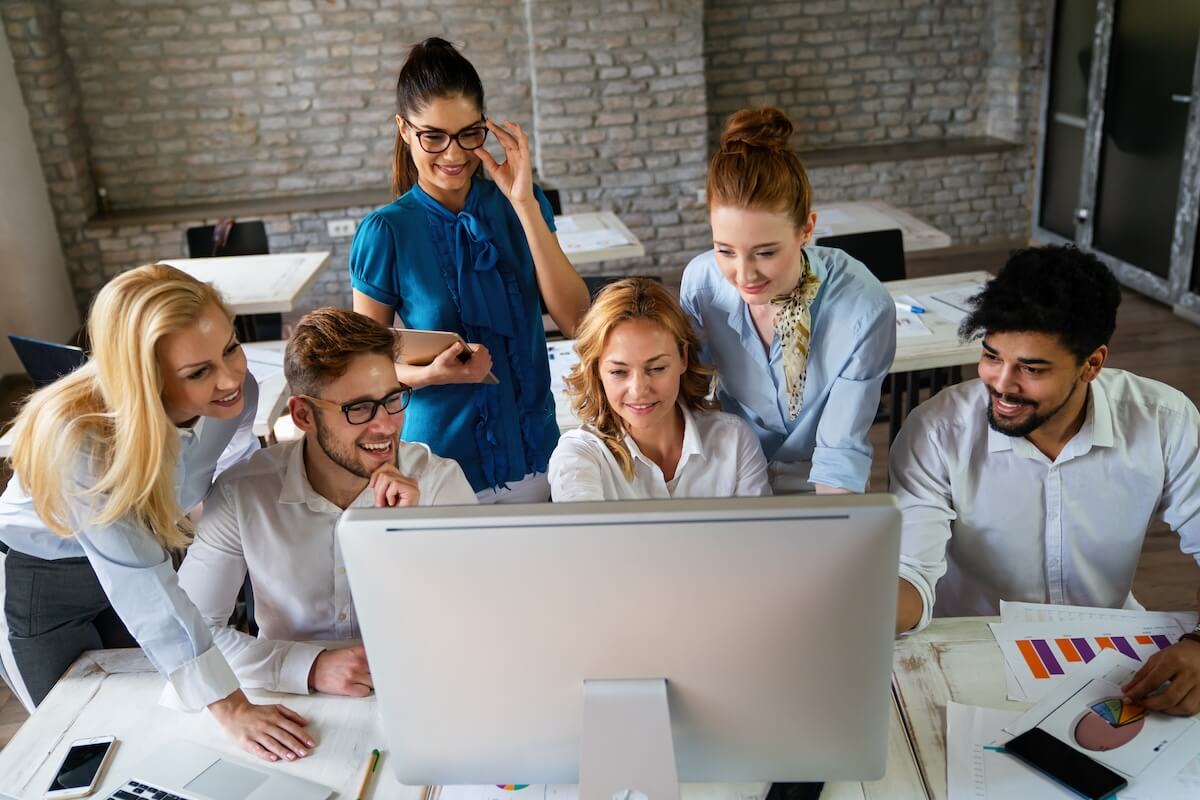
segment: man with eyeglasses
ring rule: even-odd
[[[402,441],[399,436],[411,390],[397,380],[394,365],[399,348],[397,332],[350,310],[323,308],[304,316],[286,347],[284,368],[292,393],[288,409],[303,438],[269,447],[219,477],[206,500],[196,536],[180,569],[179,582],[206,618],[216,642],[244,686],[302,694],[314,691],[360,697],[371,693],[373,686],[357,620],[334,528],[343,510],[350,507],[476,504],[475,494],[457,463],[432,454],[427,445]],[[238,631],[227,624],[247,571],[253,587],[259,639]]]

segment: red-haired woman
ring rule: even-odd
[[[793,126],[781,110],[742,110],[730,117],[708,172],[707,193],[714,248],[692,259],[684,275],[680,298],[719,374],[718,396],[723,408],[747,421],[756,433],[771,467],[771,482],[776,494],[796,492],[840,493],[865,491],[873,451],[867,435],[878,406],[881,384],[893,361],[895,349],[895,306],[889,294],[865,266],[839,250],[812,245],[816,218],[811,206],[812,192],[804,167],[788,143]]]

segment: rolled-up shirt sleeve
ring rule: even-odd
[[[212,634],[213,640],[224,655],[243,687],[303,694],[309,693],[309,677],[314,662],[326,646],[322,644],[272,640],[252,637],[229,626],[228,622],[247,571],[240,530],[233,501],[223,480],[218,480],[209,496],[197,534],[179,571],[179,584],[194,603]]]
[[[237,677],[214,643],[210,630],[197,608],[180,586],[171,559],[155,538],[130,520],[121,520],[109,526],[77,526],[76,539],[84,551],[114,609],[154,666],[172,684],[186,709],[199,710],[239,689]]]
[[[889,461],[890,487],[898,502],[902,519],[902,529],[899,576],[914,586],[920,595],[923,603],[922,616],[913,633],[929,625],[936,596],[936,583],[947,571],[946,550],[951,534],[951,523],[956,517],[952,501],[949,473],[938,442],[919,409],[909,416],[891,447]]]
[[[810,478],[810,483],[842,488],[855,492],[864,492],[867,487],[873,452],[868,433],[878,409],[882,383],[894,360],[896,345],[895,307],[890,302],[872,309],[875,313],[859,321],[855,331],[858,342],[853,354],[843,370],[832,382],[825,409],[817,426]]]
[[[566,435],[560,440],[549,461],[548,474],[552,502],[594,501],[607,499],[604,492],[603,474],[605,467],[602,461],[603,456],[586,443]]]

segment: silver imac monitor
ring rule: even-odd
[[[678,795],[678,782],[878,780],[885,772],[900,532],[900,515],[889,495],[860,495],[348,510],[337,529],[375,686],[391,765],[405,784],[579,783],[583,800],[633,788],[654,800]]]

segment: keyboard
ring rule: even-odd
[[[187,800],[182,797],[165,790],[130,780],[126,784],[107,796],[106,800]]]

